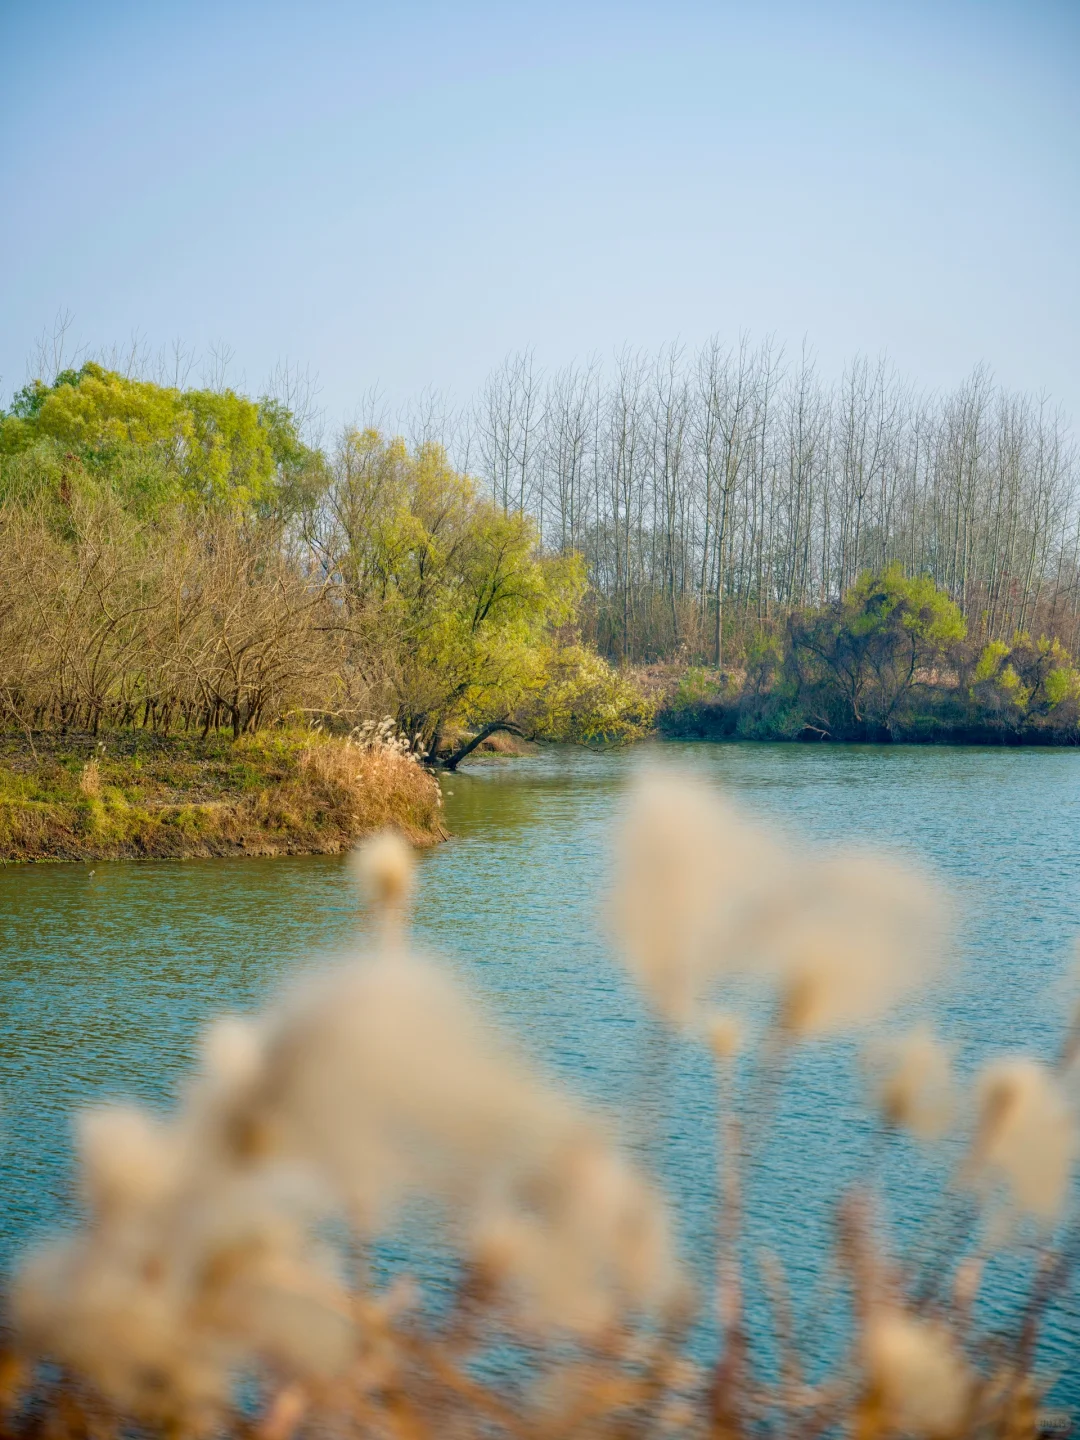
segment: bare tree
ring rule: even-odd
[[[924,397],[900,380],[887,358],[855,357],[834,387],[824,386],[806,349],[789,369],[778,346],[742,337],[732,349],[713,338],[694,356],[670,346],[654,359],[624,349],[608,369],[595,362],[555,372],[541,391],[531,355],[512,356],[490,376],[471,412],[480,470],[499,505],[532,512],[547,546],[583,551],[594,583],[596,638],[614,656],[642,660],[684,650],[723,666],[729,631],[738,655],[753,631],[774,627],[791,608],[836,598],[861,571],[899,560],[911,573],[928,573],[962,605],[976,631],[997,638],[1036,621],[1074,628],[1080,589],[1080,517],[1077,454],[1068,430],[1047,402],[1001,393],[982,366],[952,393]]]

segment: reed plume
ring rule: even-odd
[[[661,1015],[677,1024],[693,1023],[713,985],[739,975],[757,980],[775,991],[782,1028],[793,1038],[827,1035],[877,1018],[927,981],[939,956],[947,928],[947,909],[936,885],[928,877],[892,858],[854,853],[822,857],[801,852],[692,779],[655,770],[642,773],[632,791],[617,841],[615,887],[610,909],[614,930],[627,964]]]

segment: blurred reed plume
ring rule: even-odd
[[[781,1024],[793,1037],[832,1033],[877,1017],[927,978],[940,953],[946,918],[943,900],[929,880],[894,861],[858,852],[822,858],[800,854],[689,778],[658,774],[641,779],[634,794],[616,848],[620,879],[611,909],[614,927],[631,968],[657,1010],[674,1024],[697,1024],[708,988],[723,977],[745,977],[777,987]]]
[[[883,856],[805,854],[689,780],[658,772],[640,777],[621,819],[609,916],[627,963],[673,1045],[679,1032],[708,1046],[717,1072],[719,1175],[713,1274],[679,1257],[676,1226],[655,1183],[624,1154],[610,1125],[535,1071],[439,963],[416,952],[407,930],[413,859],[404,841],[387,831],[357,851],[354,870],[379,920],[368,953],[286,993],[258,1018],[219,1020],[204,1036],[201,1065],[168,1118],[117,1105],[83,1114],[76,1134],[85,1219],[79,1228],[26,1257],[14,1279],[0,1381],[4,1436],[233,1435],[249,1440],[349,1434],[413,1440],[441,1437],[828,1436],[1033,1436],[1046,1385],[1036,1349],[1043,1318],[1071,1283],[1080,1240],[1072,1178],[1077,1135],[1067,1066],[1005,1056],[968,1085],[953,1075],[948,1050],[926,1027],[898,1036],[865,1034],[867,1093],[883,1146],[903,1132],[943,1147],[955,1174],[937,1216],[905,1247],[886,1234],[880,1170],[872,1166],[837,1198],[831,1268],[847,1320],[824,1348],[813,1326],[795,1325],[791,1278],[771,1251],[751,1260],[746,1212],[756,1152],[795,1047],[874,1027],[928,983],[947,945],[948,907],[933,882]],[[426,1304],[413,1283],[379,1283],[379,1243],[414,1205],[452,1241],[458,1267],[452,1292]],[[987,1328],[980,1303],[994,1247],[1026,1245],[1032,1264],[1014,1324]],[[772,1333],[749,1320],[753,1285],[767,1292]]]

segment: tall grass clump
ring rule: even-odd
[[[397,731],[389,718],[380,723],[368,722],[347,737],[313,738],[300,754],[299,771],[307,785],[324,796],[339,818],[342,829],[353,835],[364,835],[391,825],[416,843],[427,843],[444,833],[441,821],[441,791],[430,773],[423,768],[422,756],[405,735]]]
[[[160,1435],[461,1437],[816,1436],[1031,1436],[1050,1376],[1040,1370],[1038,1340],[1046,1314],[1072,1282],[1080,1244],[1074,1188],[1076,1027],[1054,1061],[1003,1055],[968,1082],[954,1073],[947,1048],[928,1028],[887,1028],[931,987],[948,946],[948,900],[919,870],[879,856],[806,854],[691,782],[657,772],[639,779],[620,823],[608,919],[668,1047],[700,1042],[715,1070],[719,1125],[715,1263],[708,1274],[679,1254],[678,1227],[656,1183],[622,1149],[611,1125],[531,1066],[440,963],[416,951],[408,932],[411,852],[389,831],[365,843],[354,866],[378,922],[366,953],[287,991],[256,1018],[219,1020],[204,1036],[201,1063],[169,1117],[117,1105],[82,1115],[76,1141],[84,1217],[79,1227],[25,1257],[12,1283],[8,1348],[2,1364],[6,1435]],[[882,1167],[874,1161],[836,1198],[831,1252],[817,1257],[844,1317],[839,1329],[794,1323],[793,1280],[771,1249],[751,1255],[752,1177],[800,1048],[852,1039],[864,1049],[867,1104],[882,1148],[904,1141],[937,1146],[953,1173],[934,1216],[902,1244],[889,1229]],[[430,1305],[411,1282],[378,1283],[377,1246],[418,1200],[449,1238],[458,1259],[454,1286]],[[1017,1246],[1028,1256],[1028,1279],[1008,1321],[984,1319],[996,1255]],[[344,784],[333,763],[313,748],[306,763]],[[767,1297],[772,1333],[750,1319]]]

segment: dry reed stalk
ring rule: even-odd
[[[96,758],[88,761],[82,768],[79,781],[79,789],[84,796],[91,799],[99,797],[101,793],[101,777],[99,764]]]

